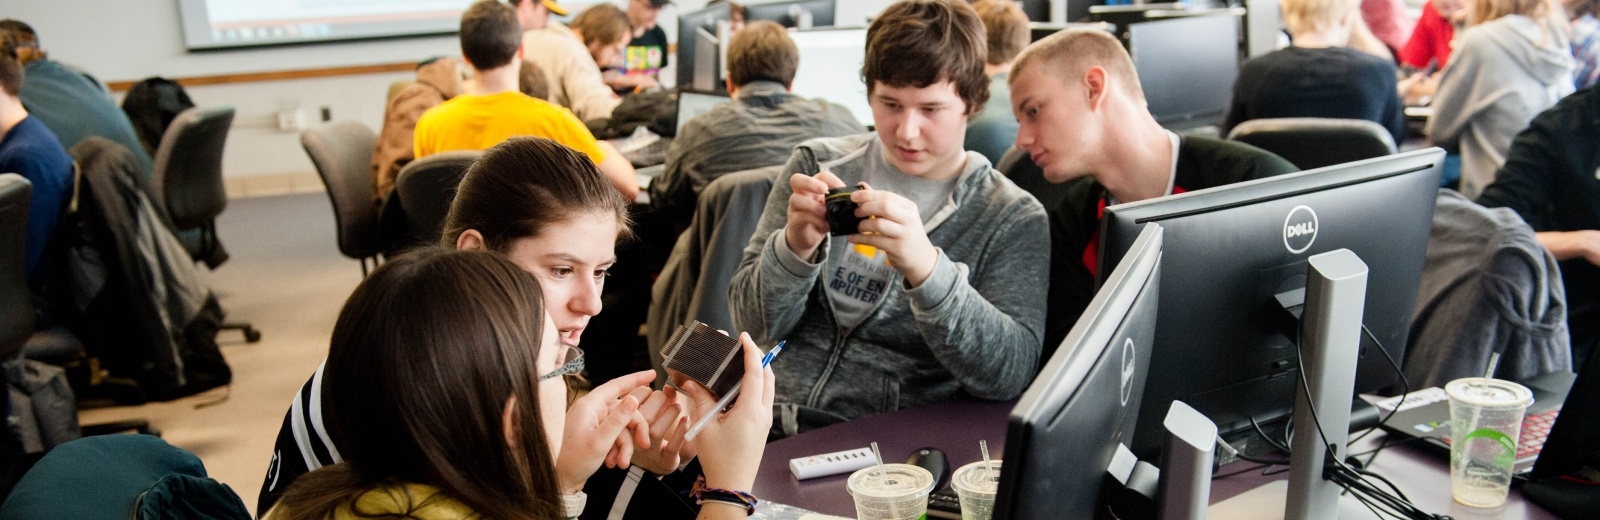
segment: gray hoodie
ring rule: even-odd
[[[1533,117],[1574,91],[1571,79],[1573,63],[1565,30],[1546,20],[1536,20],[1520,15],[1508,15],[1470,28],[1460,35],[1450,62],[1443,72],[1433,106],[1428,132],[1434,144],[1460,153],[1462,160],[1461,193],[1473,199],[1493,180],[1495,171],[1505,162],[1505,156],[1515,135],[1528,126]]]
[[[863,416],[970,396],[997,400],[1017,397],[1034,376],[1041,346],[1049,263],[1049,240],[1045,211],[1037,201],[994,170],[980,153],[966,152],[967,166],[941,207],[925,223],[929,239],[941,252],[933,271],[920,287],[907,290],[899,272],[893,270],[886,289],[858,325],[845,327],[822,282],[851,251],[846,240],[826,238],[813,258],[800,259],[788,247],[783,237],[791,191],[787,173],[775,181],[759,223],[730,286],[729,305],[735,327],[765,341],[788,340],[786,350],[771,364],[777,378],[774,433],[782,436]],[[810,174],[826,169],[851,186],[883,162],[870,155],[883,153],[875,134],[817,139],[799,145],[782,171]]]

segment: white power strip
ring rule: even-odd
[[[874,465],[875,460],[869,447],[851,450],[791,459],[789,465],[792,473],[797,480],[802,480],[851,472]]]

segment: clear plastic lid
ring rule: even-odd
[[[922,467],[906,464],[884,464],[881,471],[876,465],[858,470],[849,477],[847,487],[852,496],[890,499],[930,493],[935,482],[931,473]]]
[[[1445,390],[1450,399],[1473,406],[1485,408],[1516,408],[1530,406],[1534,401],[1532,392],[1524,386],[1513,382],[1490,378],[1472,377],[1453,380],[1446,385]]]
[[[996,493],[1000,477],[1002,461],[995,460],[987,466],[981,461],[970,463],[959,468],[952,476],[952,486],[959,492],[990,494]]]

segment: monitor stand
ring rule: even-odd
[[[1368,271],[1366,264],[1350,250],[1341,249],[1313,256],[1308,261],[1308,276],[1304,309],[1301,320],[1301,356],[1307,388],[1295,393],[1294,421],[1298,427],[1291,446],[1290,480],[1273,482],[1207,508],[1210,517],[1231,519],[1344,520],[1379,518],[1336,484],[1325,479],[1323,470],[1331,450],[1336,461],[1345,459],[1352,397],[1359,351]]]

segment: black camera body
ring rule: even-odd
[[[863,218],[856,216],[855,212],[859,205],[851,200],[851,194],[855,192],[858,188],[845,187],[831,188],[825,197],[826,207],[826,218],[832,236],[843,236],[857,234],[859,230],[859,225]]]

